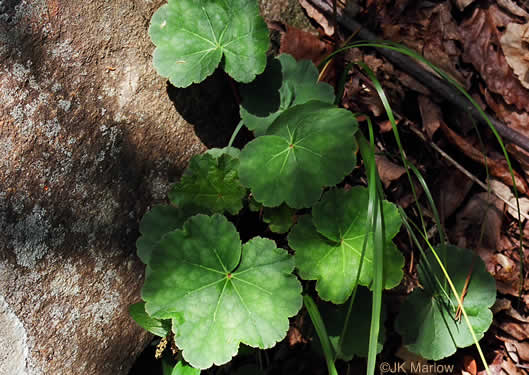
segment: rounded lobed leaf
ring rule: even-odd
[[[227,150],[222,152],[215,150],[207,153],[194,156],[179,183],[175,184],[169,193],[169,198],[173,204],[180,206],[190,204],[205,208],[213,213],[226,211],[234,215],[238,213],[243,206],[242,200],[246,197],[246,189],[240,184],[237,170],[239,163],[238,158],[234,157],[237,153],[232,150]]]
[[[368,219],[368,190],[362,187],[354,187],[348,191],[341,189],[334,189],[325,193],[321,201],[314,205],[312,216],[301,217],[288,236],[289,245],[295,250],[296,265],[302,278],[306,280],[317,280],[316,289],[322,299],[338,304],[344,303],[351,294],[359,267],[364,241],[367,241],[359,281],[361,285],[371,286],[374,267],[372,233],[367,231]],[[395,206],[384,200],[383,207],[386,240],[383,266],[384,280],[384,288],[389,289],[399,284],[403,274],[404,257],[390,240],[399,232],[401,224],[400,216]]]
[[[144,215],[140,223],[139,229],[141,234],[136,243],[137,251],[137,255],[144,264],[148,264],[152,252],[164,234],[173,230],[181,227],[188,218],[205,210],[192,206],[185,206],[180,208],[170,205],[154,205],[151,210]]]
[[[285,204],[281,205],[282,206],[271,208],[266,206],[263,210],[263,221],[268,224],[271,231],[275,233],[287,233],[294,224],[296,210],[289,207]]]
[[[275,207],[285,202],[292,208],[309,207],[319,199],[323,187],[338,184],[353,168],[356,161],[356,143],[353,135],[357,129],[357,121],[351,112],[323,102],[313,101],[290,108],[277,118],[267,131],[267,135],[261,136],[246,145],[240,156],[239,176],[243,185],[250,187],[255,199],[266,206]]]
[[[172,318],[176,344],[182,350],[185,360],[197,368],[207,368],[214,364],[220,365],[229,361],[236,353],[241,342],[253,347],[270,348],[285,336],[289,326],[288,318],[296,314],[302,306],[301,285],[292,273],[294,266],[293,259],[286,251],[276,248],[274,241],[257,237],[246,243],[242,249],[236,228],[219,214],[211,216],[198,215],[191,218],[185,223],[182,230],[176,230],[164,236],[152,257],[148,266],[146,280],[141,294],[146,303],[146,310],[153,318]]]
[[[148,315],[145,310],[145,302],[138,302],[140,303],[133,304],[129,306],[129,313],[135,322],[143,328],[153,334],[160,337],[166,337],[171,330],[171,320],[162,320],[153,318]]]
[[[223,66],[225,71],[236,80],[242,82],[249,82],[265,69],[266,61],[266,53],[269,45],[268,30],[264,21],[260,15],[256,0],[229,0],[223,1],[201,0],[169,0],[168,3],[159,8],[152,18],[148,33],[156,46],[153,63],[157,71],[161,76],[169,78],[170,82],[177,87],[186,87],[193,83],[200,82],[213,73],[223,58]]]
[[[314,100],[330,103],[334,103],[334,95],[333,88],[325,82],[318,82],[318,70],[310,60],[304,60],[297,62],[291,55],[282,54],[274,59],[270,59],[264,72],[252,82],[241,87],[242,102],[240,109],[241,118],[248,129],[254,131],[257,136],[263,135],[276,118],[288,108]],[[261,100],[264,96],[268,100]]]
[[[419,277],[424,289],[415,289],[407,298],[402,306],[396,321],[396,330],[403,336],[404,345],[411,351],[418,354],[427,359],[438,360],[447,357],[456,352],[457,348],[462,348],[474,344],[470,331],[463,318],[455,320],[458,302],[449,289],[444,294],[433,280],[435,275],[442,284],[444,278],[443,273],[431,252],[427,257],[432,270],[419,272]],[[469,250],[449,245],[445,246],[446,254],[445,267],[459,293],[463,291],[468,276],[471,271],[470,280],[464,300],[463,305],[468,315],[470,323],[478,339],[482,338],[492,322],[492,313],[490,309],[496,299],[496,286],[493,277],[487,272],[485,264],[480,257]],[[437,248],[438,255],[443,248]],[[452,296],[449,300],[446,295]]]

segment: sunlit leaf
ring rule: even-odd
[[[357,121],[351,112],[323,102],[312,101],[288,109],[277,118],[267,131],[266,135],[259,137],[247,144],[241,152],[239,174],[242,184],[251,188],[255,200],[269,207],[275,207],[285,202],[292,208],[309,207],[318,200],[324,187],[336,185],[353,169],[356,161],[356,153],[357,145],[353,136],[357,128]]]
[[[152,18],[149,33],[151,39],[156,46],[154,53],[154,66],[161,76],[168,77],[171,83],[178,87],[186,87],[193,83],[201,82],[214,71],[221,62],[225,71],[237,81],[249,82],[265,69],[266,61],[266,53],[269,45],[268,30],[264,21],[260,15],[257,0],[169,0],[168,3],[159,8]]]
[[[217,214],[212,216],[196,215],[185,223],[182,230],[175,230],[162,238],[148,265],[146,280],[141,294],[146,303],[146,311],[153,317],[161,319],[172,318],[175,343],[182,351],[184,359],[194,367],[203,369],[228,362],[236,353],[241,342],[253,347],[268,348],[285,337],[289,324],[288,318],[296,314],[302,305],[301,285],[295,276],[291,274],[294,267],[293,259],[284,249],[278,249],[273,241],[256,237],[242,246],[236,228],[224,217]]]

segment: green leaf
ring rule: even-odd
[[[130,315],[136,323],[146,330],[157,336],[162,337],[166,337],[170,333],[171,329],[171,320],[162,320],[153,318],[148,315],[145,310],[145,302],[138,302],[140,303],[133,304],[129,306],[129,313]]]
[[[216,159],[220,158],[223,155],[227,154],[231,156],[233,158],[238,159],[240,155],[240,151],[238,148],[232,147],[226,147],[222,148],[214,148],[208,149],[205,153],[210,155]]]
[[[246,195],[246,190],[239,181],[237,169],[239,164],[238,158],[232,157],[235,153],[231,151],[227,151],[219,154],[216,150],[211,152],[194,156],[191,160],[179,183],[175,184],[169,193],[169,198],[173,204],[180,206],[188,204],[192,204],[206,209],[213,213],[226,211],[235,216],[243,206],[242,201]]]
[[[183,357],[194,367],[203,369],[228,362],[236,354],[240,342],[253,347],[270,348],[278,341],[284,338],[289,327],[289,318],[298,312],[302,303],[300,283],[292,273],[294,266],[293,258],[283,249],[278,249],[273,241],[258,237],[254,238],[241,247],[241,242],[235,227],[222,216],[217,214],[212,216],[196,215],[185,223],[182,230],[173,231],[162,238],[148,265],[146,280],[141,294],[146,303],[146,310],[151,316],[162,319],[172,318],[175,343],[183,352]]]
[[[444,276],[438,264],[433,255],[429,253],[428,258],[431,269],[427,274],[423,271],[419,272],[419,278],[425,289],[415,289],[407,298],[402,306],[396,321],[396,330],[403,337],[404,345],[411,351],[418,354],[427,359],[438,360],[455,353],[457,348],[467,347],[473,344],[473,339],[464,319],[456,322],[455,317],[458,304],[457,299],[448,291],[450,299],[429,281],[435,276],[442,282]],[[472,273],[463,305],[468,315],[471,325],[479,341],[492,323],[492,313],[490,309],[496,299],[496,286],[493,277],[487,272],[485,264],[480,257],[469,250],[447,245],[446,249],[447,253],[445,267],[454,284],[457,291],[462,293],[470,269]]]
[[[323,187],[337,185],[355,166],[357,145],[354,138],[354,134],[358,127],[357,121],[351,112],[323,102],[312,101],[305,104],[292,107],[279,116],[270,127],[265,136],[261,136],[246,145],[241,152],[239,174],[242,184],[251,188],[254,198],[268,207],[275,207],[285,202],[292,208],[309,207],[319,199]]]
[[[136,243],[137,251],[137,255],[144,264],[148,263],[152,252],[163,235],[173,230],[181,227],[188,218],[196,214],[205,211],[196,207],[188,206],[179,208],[169,205],[154,205],[151,210],[144,215],[140,223],[139,229],[142,236],[138,238]]]
[[[268,30],[264,21],[260,15],[257,0],[231,0],[227,1],[197,0],[169,0],[168,3],[159,8],[152,18],[148,33],[156,47],[154,54],[154,66],[160,76],[167,77],[175,87],[186,87],[193,83],[200,82],[213,73],[221,61],[225,71],[236,80],[242,82],[249,82],[265,69],[266,61],[266,54],[269,45]]]
[[[241,117],[245,125],[257,135],[263,135],[276,118],[288,108],[314,100],[330,103],[334,103],[334,95],[333,88],[326,83],[318,82],[318,70],[311,61],[305,60],[297,62],[293,57],[287,54],[283,54],[273,59],[270,59],[264,72],[248,85],[242,85],[240,92],[242,99],[240,111]]]
[[[368,349],[371,317],[372,295],[368,289],[363,287],[359,287],[352,308],[347,331],[343,340],[341,350],[339,350],[339,343],[349,305],[349,302],[341,305],[336,305],[328,303],[322,303],[320,307],[321,314],[326,326],[329,337],[334,350],[338,354],[337,358],[346,361],[350,361],[354,356],[367,357],[368,353]],[[385,338],[384,323],[386,316],[385,309],[383,309],[381,319],[381,329],[379,333],[378,348],[377,353],[381,352]]]
[[[300,217],[288,237],[289,246],[295,250],[296,266],[299,270],[301,278],[308,280],[317,280],[316,289],[322,299],[338,304],[344,303],[351,294],[359,267],[363,244],[367,235],[367,243],[359,281],[361,285],[370,286],[373,278],[373,252],[372,233],[366,233],[367,224],[368,192],[364,187],[354,187],[348,191],[336,188],[325,193],[321,201],[314,205],[312,215]],[[391,240],[400,230],[401,221],[397,208],[385,200],[383,206],[386,240],[384,259],[384,288],[389,289],[399,284],[403,274],[402,269],[405,260]]]
[[[271,231],[275,233],[286,233],[291,228],[294,223],[294,217],[296,210],[289,207],[285,204],[281,205],[282,206],[271,208],[266,206],[263,211],[263,221],[268,224]]]

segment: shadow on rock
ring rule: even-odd
[[[194,84],[186,88],[177,88],[168,83],[167,92],[176,109],[185,120],[194,126],[195,133],[208,148],[217,147],[221,148],[227,145],[234,130],[240,119],[239,110],[229,78],[222,70],[217,69],[214,73],[199,84]],[[244,127],[239,133],[233,146],[241,147],[253,138],[252,134]]]

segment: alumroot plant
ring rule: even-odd
[[[298,313],[304,301],[318,333],[330,373],[336,373],[335,359],[350,360],[355,355],[368,356],[368,372],[373,374],[375,359],[384,342],[382,290],[397,287],[403,276],[404,258],[392,241],[404,222],[397,206],[384,200],[374,164],[374,148],[363,136],[354,114],[336,106],[332,86],[318,82],[318,69],[309,61],[296,62],[289,54],[267,59],[268,32],[255,0],[170,0],[153,15],[149,33],[155,45],[154,67],[175,86],[185,87],[202,81],[220,65],[234,80],[241,82],[241,120],[257,137],[240,150],[231,146],[234,136],[227,148],[210,150],[193,158],[181,179],[169,192],[170,204],[154,206],[143,218],[137,243],[139,257],[146,265],[146,277],[142,292],[142,302],[131,307],[131,315],[144,328],[161,337],[171,336],[180,352],[171,366],[172,374],[197,373],[214,365],[223,365],[236,355],[241,343],[256,348],[270,348],[285,337],[289,327],[289,319]],[[426,358],[440,359],[473,342],[467,326],[454,318],[460,302],[443,288],[441,267],[428,254],[419,273],[423,289],[416,289],[402,306],[396,327],[408,348]],[[462,292],[469,267],[474,267],[463,304],[476,337],[481,338],[492,321],[491,306],[495,298],[494,282],[480,259],[467,250],[441,244],[440,249],[447,253],[446,271],[458,291]],[[243,244],[233,217],[252,213],[258,211],[271,232],[286,233],[284,250],[263,235],[254,237]],[[368,187],[356,186],[347,190],[337,187],[356,166],[358,151],[362,156],[369,182]],[[302,298],[302,280],[316,280],[315,291],[307,290]],[[310,296],[317,293],[323,302],[316,304]]]

